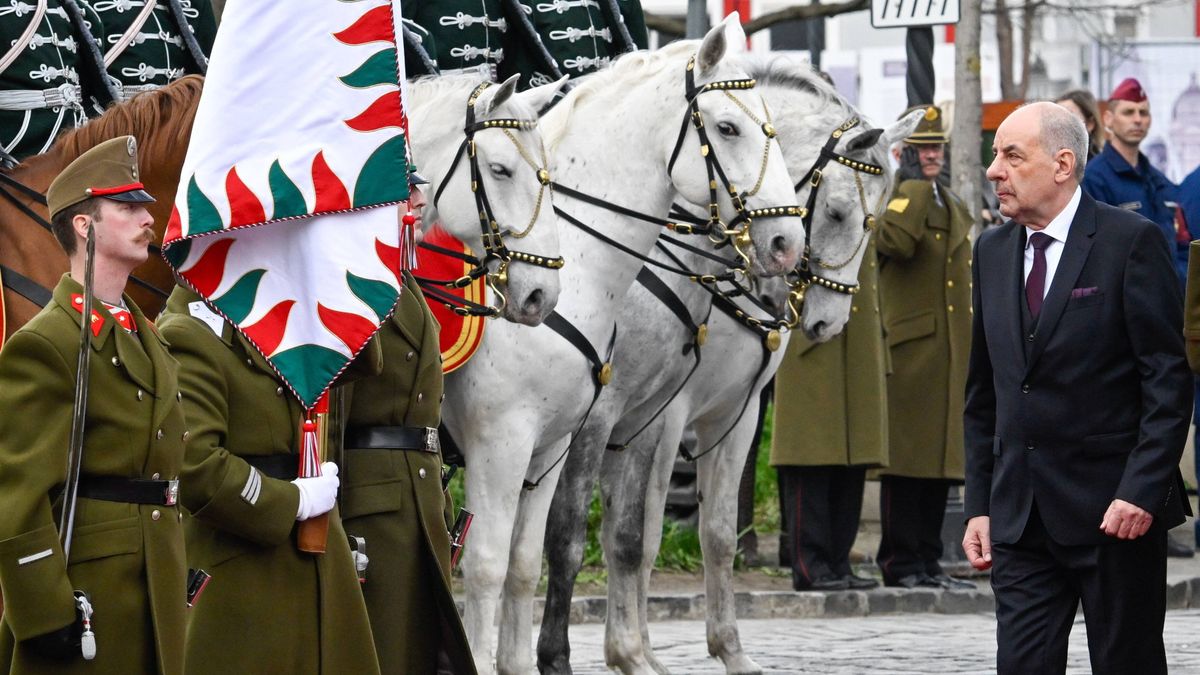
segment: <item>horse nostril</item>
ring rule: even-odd
[[[827,323],[823,321],[820,321],[812,326],[811,331],[813,337],[818,338],[822,337],[826,331],[827,327]]]
[[[775,237],[771,240],[771,248],[773,253],[778,254],[782,254],[787,252],[788,246],[787,240],[784,236],[780,235]]]
[[[523,311],[528,315],[534,315],[539,314],[544,301],[544,294],[543,290],[539,288],[530,293],[522,304]]]

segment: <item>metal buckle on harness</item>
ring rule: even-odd
[[[179,479],[167,481],[167,486],[164,490],[164,504],[167,506],[173,506],[177,504],[179,495]]]

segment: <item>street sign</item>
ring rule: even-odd
[[[871,0],[871,23],[874,28],[888,28],[953,24],[959,22],[960,12],[960,0]]]

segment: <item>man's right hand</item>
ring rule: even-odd
[[[981,571],[989,569],[992,563],[990,532],[990,516],[977,516],[968,520],[962,545],[964,552],[973,568]]]
[[[291,482],[298,487],[300,497],[297,516],[297,521],[303,521],[328,512],[334,507],[340,482],[338,476],[338,466],[331,462],[324,462],[321,467],[321,475],[309,478],[297,478]]]

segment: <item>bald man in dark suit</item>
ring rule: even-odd
[[[1191,515],[1178,467],[1191,419],[1192,381],[1184,353],[1180,289],[1166,245],[1156,225],[1139,215],[1096,202],[1078,189],[1088,140],[1082,123],[1054,103],[1035,103],[1016,110],[996,131],[996,158],[988,170],[1008,222],[980,237],[974,257],[974,329],[965,405],[967,531],[962,546],[976,569],[991,568],[998,626],[999,673],[1061,673],[1065,670],[1068,636],[1080,601],[1084,609],[1092,666],[1096,673],[1166,673],[1162,632],[1165,611],[1166,531]]]

